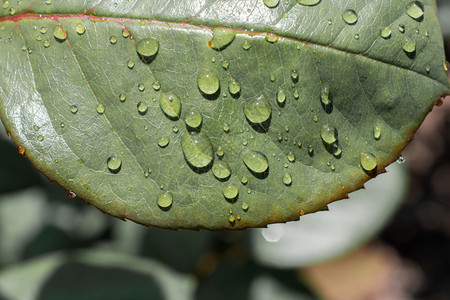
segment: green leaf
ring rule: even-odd
[[[345,197],[396,159],[439,96],[450,93],[444,66],[443,44],[434,1],[389,0],[332,2],[323,0],[314,5],[304,5],[315,1],[281,1],[276,5],[262,1],[170,1],[162,0],[122,2],[109,1],[76,3],[66,0],[50,2],[26,0],[0,8],[0,116],[14,141],[39,170],[102,211],[146,225],[175,228],[239,229],[295,220],[301,215],[325,209],[328,203]]]

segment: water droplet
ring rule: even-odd
[[[38,141],[43,141],[44,140],[44,136],[42,135],[40,135],[37,137]]]
[[[356,40],[359,40],[360,37],[359,34],[355,34],[354,37]]]
[[[226,123],[225,122],[223,126],[223,130],[225,133],[229,133],[230,129],[229,125]]]
[[[270,81],[273,82],[275,81],[275,76],[272,72],[270,75]]]
[[[125,102],[127,97],[125,93],[121,93],[119,96],[120,103],[121,102]]]
[[[240,87],[239,83],[238,83],[234,80],[233,80],[229,83],[228,87],[230,94],[235,96],[236,95],[240,93]]]
[[[257,173],[262,173],[266,172],[269,167],[269,163],[267,158],[266,155],[258,151],[247,151],[242,155],[242,159],[244,163],[252,172]]]
[[[294,154],[290,152],[287,156],[287,157],[289,161],[289,162],[294,163],[295,161],[295,156]]]
[[[103,114],[105,111],[105,107],[101,104],[99,103],[96,108],[97,113],[99,114]]]
[[[385,39],[389,39],[391,37],[392,29],[391,31],[390,27],[385,27],[385,28],[381,30],[380,35],[381,37]]]
[[[375,124],[373,130],[373,135],[375,140],[379,140],[381,137],[381,126],[377,124]]]
[[[178,133],[179,131],[178,127],[175,125],[172,127],[172,131],[175,133]]]
[[[326,144],[330,145],[336,142],[337,140],[337,132],[336,128],[328,126],[322,126],[320,134],[322,139]]]
[[[406,53],[411,54],[415,52],[416,50],[416,44],[414,40],[412,39],[406,39],[404,44],[403,45],[403,49]]]
[[[159,91],[161,87],[160,83],[158,82],[160,81],[154,81],[152,85],[152,86],[155,91]]]
[[[397,159],[397,163],[400,164],[400,165],[405,163],[406,161],[406,159],[402,156],[401,156]]]
[[[347,24],[352,25],[356,23],[358,19],[358,16],[356,12],[352,9],[346,9],[342,14],[342,18]]]
[[[299,73],[297,69],[292,69],[291,72],[291,79],[293,82],[297,82],[299,77]]]
[[[159,50],[159,41],[153,38],[147,38],[140,40],[136,45],[136,50],[139,55],[143,58],[146,59],[146,58],[150,58],[156,55]]]
[[[44,47],[47,48],[49,47],[51,43],[49,39],[46,39],[43,44]]]
[[[332,146],[332,154],[337,158],[339,158],[342,153],[342,149],[340,145],[336,143],[335,142]]]
[[[224,69],[228,69],[229,63],[227,60],[223,60],[222,65],[222,66]]]
[[[137,110],[140,115],[145,115],[147,113],[148,109],[148,105],[144,102],[139,102],[137,105]]]
[[[178,119],[181,113],[182,104],[180,99],[175,93],[171,92],[168,92],[160,95],[160,107],[163,112],[168,118],[173,119]]]
[[[377,160],[376,156],[371,153],[365,152],[366,153],[362,153],[360,157],[360,162],[361,166],[365,171],[370,172],[376,169],[377,167]]]
[[[265,99],[264,95],[260,95],[259,97],[246,101],[244,109],[244,113],[246,117],[251,123],[260,124],[265,122],[271,117],[272,109],[270,103]]]
[[[193,110],[195,111],[189,111],[187,114],[185,118],[185,122],[187,126],[188,126],[192,129],[196,129],[200,127],[202,123],[202,116],[200,112]]]
[[[330,107],[332,104],[332,102],[330,98],[329,97],[329,91],[327,87],[325,87],[322,89],[321,98],[321,102],[325,108]]]
[[[244,175],[241,179],[241,183],[244,185],[246,185],[248,182],[248,178],[245,176]]]
[[[135,65],[134,61],[130,60],[127,62],[127,66],[129,69],[133,69]]]
[[[298,100],[299,98],[299,93],[297,89],[295,89],[294,92],[294,99]]]
[[[288,173],[284,173],[283,177],[282,178],[283,183],[287,186],[291,185],[292,183],[292,178],[290,174]]]
[[[424,14],[423,4],[418,1],[413,1],[406,7],[406,11],[407,15],[416,20],[419,20]]]
[[[45,0],[45,4],[47,5],[51,5],[52,4],[52,0]]]
[[[284,91],[285,90],[279,89],[277,93],[277,101],[279,105],[279,106],[283,106],[285,105],[286,95]]]
[[[313,6],[318,4],[321,0],[297,0],[297,3],[305,6]]]
[[[404,33],[405,31],[405,26],[401,24],[398,26],[398,29],[400,33]]]
[[[214,154],[212,145],[209,139],[205,134],[201,133],[192,132],[191,134],[184,134],[181,140],[181,144],[184,156],[187,162],[192,166],[198,168],[204,168],[208,166],[213,160],[213,156]]]
[[[167,191],[159,195],[157,200],[157,204],[160,208],[161,210],[166,211],[170,209],[173,203],[173,195],[171,192]]]
[[[247,41],[246,41],[242,44],[242,48],[247,51],[248,50],[252,47],[252,46],[251,42]]]
[[[219,91],[220,85],[220,84],[218,76],[216,72],[209,70],[204,70],[199,73],[198,80],[198,86],[201,92],[202,92],[207,95],[212,95]]]
[[[68,190],[66,193],[66,194],[69,199],[72,199],[76,197],[76,193],[71,190]]]
[[[67,34],[63,28],[63,27],[59,25],[55,27],[53,33],[54,36],[57,41],[62,42],[66,40],[67,38]]]
[[[227,200],[232,201],[236,199],[239,193],[239,191],[238,187],[230,183],[226,184],[225,184],[222,189],[223,195]]]
[[[125,28],[122,30],[122,34],[123,38],[128,38],[130,35],[130,33],[128,29]]]
[[[235,33],[232,29],[226,28],[216,28],[212,30],[213,38],[209,41],[208,45],[212,48],[216,50],[222,50],[224,49],[234,41],[235,37]]]
[[[314,147],[312,145],[308,145],[308,154],[312,157],[314,154]]]
[[[271,43],[276,43],[278,41],[279,37],[278,35],[270,33],[267,33],[265,37],[265,40]]]
[[[318,116],[316,115],[313,116],[313,121],[317,123],[318,121]]]
[[[110,172],[114,174],[117,174],[120,170],[122,165],[122,161],[121,158],[117,157],[114,154],[107,159],[107,166]]]
[[[235,221],[235,217],[232,215],[231,214],[228,218],[228,222],[229,221],[231,225],[234,225]]]
[[[118,40],[117,39],[115,36],[111,36],[110,38],[110,42],[112,45],[116,44]]]
[[[227,179],[231,176],[231,172],[229,167],[227,163],[223,161],[215,161],[212,168],[212,172],[215,177],[220,180],[229,180]]]
[[[272,8],[276,7],[279,3],[279,0],[263,0],[264,3],[267,7]]]
[[[167,147],[170,141],[168,137],[160,137],[157,139],[157,143],[159,147],[163,148]]]
[[[42,34],[46,34],[48,30],[46,27],[41,27],[40,31]]]
[[[4,0],[2,6],[3,9],[5,9],[9,8],[10,4],[10,1],[8,0]]]
[[[82,23],[78,23],[75,27],[75,32],[76,30],[77,34],[82,35],[85,33],[86,29],[84,24]]]
[[[71,105],[70,108],[70,112],[71,110],[72,114],[76,114],[78,111],[78,107],[75,105]]]

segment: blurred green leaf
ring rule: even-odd
[[[301,1],[283,1],[270,5],[261,0],[197,1],[137,0],[131,3],[110,0],[77,2],[66,0],[50,2],[23,0],[0,9],[0,115],[14,141],[39,170],[99,209],[117,217],[148,225],[175,228],[239,229],[295,220],[301,215],[325,209],[328,203],[345,197],[396,159],[439,96],[450,93],[449,84],[444,68],[443,42],[434,0],[362,1],[320,1],[315,5],[303,5]]]

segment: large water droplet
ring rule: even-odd
[[[166,93],[162,93],[160,97],[160,107],[163,112],[168,118],[173,119],[178,119],[181,113],[181,108],[182,106],[180,98],[174,93],[172,92],[168,92]]]
[[[279,0],[263,0],[264,3],[267,7],[272,8],[276,7],[279,3]]]
[[[158,196],[157,203],[158,206],[164,211],[166,211],[170,209],[173,203],[173,196],[171,192],[167,191]]]
[[[382,38],[387,39],[391,37],[392,29],[391,31],[390,27],[385,27],[385,28],[381,30],[380,35]]]
[[[215,161],[212,168],[212,172],[215,177],[220,180],[226,180],[231,176],[231,172],[229,167],[227,163],[223,161]]]
[[[213,36],[209,43],[210,47],[216,50],[222,50],[224,49],[234,41],[235,37],[235,33],[232,29],[224,28],[216,28],[212,30]]]
[[[147,59],[155,56],[159,50],[159,41],[153,38],[147,38],[140,40],[136,45],[136,49],[137,53],[144,59]]]
[[[337,140],[337,132],[336,128],[328,126],[322,126],[320,134],[322,139],[326,144],[330,145],[336,142]]]
[[[114,174],[117,174],[120,170],[122,165],[122,161],[121,158],[117,157],[114,154],[107,159],[107,166],[110,172]]]
[[[406,8],[406,13],[412,18],[416,20],[418,20],[423,17],[424,13],[424,11],[422,3],[418,1],[413,1],[415,2],[411,2]]]
[[[230,183],[226,184],[225,184],[222,189],[223,195],[227,200],[231,201],[235,201],[239,193],[239,191],[238,187]]]
[[[297,3],[305,6],[313,6],[319,3],[322,0],[297,0]]]
[[[205,134],[201,133],[192,132],[191,134],[184,134],[181,140],[181,144],[184,156],[187,162],[193,167],[201,169],[206,167],[213,161],[213,157],[214,153],[212,145],[209,139]]]
[[[144,102],[139,102],[137,105],[137,109],[139,114],[141,115],[145,115],[147,113],[148,109],[148,105]]]
[[[346,9],[342,14],[342,18],[347,24],[352,25],[356,23],[358,19],[358,16],[356,12],[352,9]]]
[[[270,103],[265,99],[264,95],[260,95],[259,97],[252,99],[245,102],[244,113],[247,119],[251,122],[256,124],[260,124],[265,122],[271,117],[272,109]]]
[[[187,113],[185,120],[186,125],[190,127],[192,129],[197,129],[201,126],[202,122],[202,118],[203,120],[201,113],[197,111],[191,111]]]
[[[262,173],[266,172],[269,167],[269,163],[267,158],[266,155],[258,151],[247,151],[249,152],[245,152],[242,156],[242,159],[244,163],[252,172],[257,173]]]
[[[204,70],[199,73],[198,80],[198,86],[201,92],[202,92],[207,95],[212,95],[219,91],[220,85],[220,84],[218,76],[216,72],[209,70]]]
[[[66,40],[67,38],[67,34],[62,26],[59,25],[55,27],[53,33],[54,36],[57,41],[62,42]]]
[[[361,166],[365,171],[370,172],[376,169],[377,167],[377,160],[376,156],[371,153],[365,152],[366,153],[362,153],[360,157],[360,162]]]
[[[159,147],[163,148],[167,147],[170,141],[169,138],[164,136],[165,137],[161,137],[157,139],[157,143]]]

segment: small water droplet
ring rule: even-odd
[[[128,38],[130,35],[130,33],[128,29],[125,28],[122,30],[122,34],[123,38]]]
[[[308,154],[312,157],[314,154],[314,147],[312,145],[308,145]]]
[[[166,92],[168,93],[161,94],[159,104],[160,102],[160,107],[164,114],[169,118],[173,120],[178,119],[181,113],[182,104],[180,99],[175,93],[171,92]]]
[[[172,131],[175,133],[178,133],[179,131],[178,127],[175,125],[172,127]]]
[[[406,39],[402,47],[405,52],[409,54],[411,54],[415,52],[416,50],[416,44],[414,40],[412,39]]]
[[[424,14],[424,11],[422,3],[418,1],[412,1],[406,8],[406,14],[415,20],[420,20],[420,18],[422,18]]]
[[[227,163],[223,161],[215,161],[212,168],[212,172],[215,177],[220,180],[228,180],[231,175],[231,172],[229,167]]]
[[[225,133],[229,133],[230,129],[229,125],[226,123],[225,122],[223,126],[223,130]]]
[[[67,34],[62,26],[59,25],[55,27],[53,33],[54,36],[57,41],[62,42],[66,40],[67,38]]]
[[[240,87],[239,82],[238,84],[235,80],[231,80],[228,86],[228,87],[230,94],[234,96],[239,94],[240,92]]]
[[[165,137],[160,137],[157,139],[157,143],[159,147],[163,148],[167,147],[170,141],[169,138],[164,136]]]
[[[43,44],[44,47],[47,48],[51,45],[51,43],[49,39],[46,39]]]
[[[191,134],[184,134],[181,140],[181,144],[184,156],[187,162],[192,166],[196,168],[204,168],[208,166],[213,160],[214,151],[211,143],[209,139],[205,134],[201,133],[192,132]]]
[[[392,31],[390,28],[391,27],[385,27],[385,28],[381,30],[380,35],[381,37],[385,39],[389,39],[391,37]]]
[[[272,109],[270,103],[265,99],[264,95],[260,95],[259,97],[246,101],[244,109],[244,113],[247,119],[252,123],[256,124],[260,124],[265,122],[271,117]]]
[[[202,117],[201,113],[195,110],[193,110],[188,112],[185,118],[185,122],[187,126],[188,126],[192,129],[198,129],[202,124],[203,117]]]
[[[277,93],[277,101],[279,105],[279,106],[283,106],[285,105],[286,95],[284,91],[285,90],[279,89]]]
[[[4,0],[2,6],[3,9],[5,9],[9,8],[10,4],[10,1],[8,0]]]
[[[204,70],[199,73],[198,80],[198,86],[201,92],[207,95],[212,95],[219,91],[220,85],[219,78],[216,72],[209,70]]]
[[[404,33],[405,31],[405,26],[401,24],[398,26],[398,29],[400,33]]]
[[[42,135],[40,135],[37,137],[38,141],[43,141],[44,140],[44,136]]]
[[[235,223],[235,217],[232,215],[231,214],[228,218],[228,220],[231,225],[234,225]]]
[[[294,92],[293,96],[294,94],[294,99],[298,100],[299,98],[299,93],[297,89],[296,90],[295,88]]]
[[[375,140],[379,140],[381,137],[381,126],[377,124],[375,124],[373,130],[373,135]]]
[[[224,156],[224,151],[222,147],[220,146],[219,146],[216,151],[216,153],[220,159],[221,158]]]
[[[287,186],[290,186],[292,183],[292,178],[290,174],[288,173],[284,173],[283,177],[282,178],[283,183]]]
[[[294,163],[295,161],[295,156],[294,154],[290,152],[287,156],[287,157],[289,161],[289,162]]]
[[[116,174],[121,170],[122,162],[121,158],[117,157],[114,154],[107,159],[107,166],[110,172],[114,174]]]
[[[121,102],[125,102],[127,97],[125,93],[121,93],[119,96],[120,103]]]
[[[252,47],[252,46],[251,42],[250,42],[246,40],[242,45],[242,48],[247,51],[248,50]]]
[[[141,92],[145,91],[145,85],[141,83],[142,84],[138,84],[138,90]]]
[[[297,0],[297,3],[305,6],[313,6],[318,4],[321,0]]]
[[[356,12],[352,9],[346,9],[342,14],[342,18],[347,24],[352,25],[356,24],[356,23],[358,20],[358,16]]]
[[[244,185],[246,185],[248,182],[248,178],[245,176],[244,175],[241,179],[241,183]]]
[[[332,104],[332,102],[329,96],[329,89],[326,87],[325,86],[322,90],[321,95],[321,102],[322,104],[325,109],[329,108]]]
[[[222,66],[224,69],[228,69],[229,65],[229,62],[227,60],[223,60],[222,65]]]
[[[359,34],[355,34],[354,37],[356,40],[359,40],[360,37]]]
[[[152,86],[155,91],[159,91],[161,87],[160,83],[158,82],[160,81],[154,81],[152,85]]]
[[[257,173],[262,173],[266,172],[269,167],[269,163],[267,158],[266,155],[258,151],[248,151],[244,153],[243,152],[242,159],[244,163],[252,172]]]
[[[376,169],[377,167],[377,160],[376,156],[371,153],[365,152],[366,153],[362,153],[360,157],[360,162],[361,166],[365,171],[370,172]]]
[[[297,82],[299,78],[299,73],[297,69],[292,69],[291,72],[291,79],[293,82]]]
[[[47,5],[51,5],[52,4],[52,0],[45,0],[45,4]]]
[[[232,29],[226,28],[214,28],[212,31],[213,36],[211,40],[209,41],[208,45],[212,48],[216,50],[222,50],[224,49],[234,41],[235,37],[235,33]]]
[[[147,113],[148,109],[148,105],[144,102],[139,102],[137,105],[137,110],[140,115],[145,115]]]
[[[263,0],[264,3],[267,7],[272,8],[276,7],[279,3],[279,0]]]
[[[86,28],[84,24],[82,23],[78,23],[75,27],[75,32],[76,30],[77,34],[82,35],[86,32]]]
[[[340,145],[336,143],[335,142],[332,146],[332,154],[337,158],[339,158],[342,153],[342,149]]]
[[[42,34],[46,34],[48,30],[46,27],[41,27],[40,31]]]
[[[159,50],[159,41],[153,38],[147,38],[140,40],[136,45],[136,50],[140,57],[144,59],[145,60],[147,59],[155,56]]]
[[[76,114],[78,111],[78,107],[75,105],[71,105],[70,108],[70,112],[71,110],[72,114]]]
[[[225,184],[222,189],[223,196],[229,201],[235,201],[239,193],[239,191],[238,187],[230,183],[226,184]]]
[[[336,142],[337,140],[337,132],[336,128],[329,126],[322,126],[320,134],[322,139],[324,143],[330,145]]]
[[[158,196],[157,203],[157,204],[161,210],[166,211],[168,211],[171,207],[173,203],[173,195],[171,192],[167,191],[162,193]]]
[[[276,43],[278,41],[279,37],[278,35],[270,33],[267,33],[265,37],[265,40],[271,43]]]
[[[134,61],[130,60],[127,62],[127,66],[129,69],[133,69],[135,65]]]
[[[313,116],[313,120],[316,124],[318,121],[318,116],[316,115]]]
[[[270,75],[270,81],[273,82],[275,81],[275,76],[272,72]]]
[[[96,108],[97,113],[99,114],[103,114],[105,111],[105,107],[101,104],[99,103]]]
[[[406,161],[406,159],[402,156],[401,156],[397,159],[397,163],[400,164],[400,165],[405,163]]]

